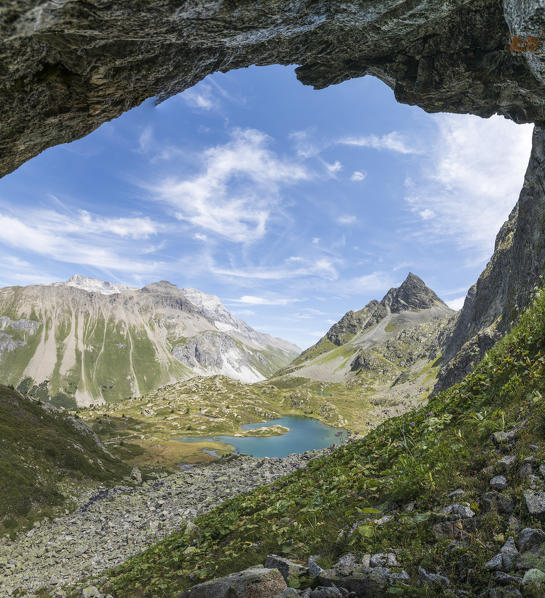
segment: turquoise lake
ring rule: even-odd
[[[242,430],[249,430],[276,425],[281,425],[289,428],[289,432],[281,436],[259,437],[249,437],[219,436],[211,438],[195,437],[189,437],[178,439],[184,442],[220,441],[235,447],[235,452],[251,455],[255,457],[284,457],[293,453],[300,453],[311,450],[324,448],[341,443],[347,437],[347,432],[328,426],[317,420],[303,417],[283,417],[283,418],[252,424],[246,424],[242,426]]]

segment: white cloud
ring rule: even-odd
[[[3,232],[0,238],[0,243],[13,248],[34,253],[60,262],[86,265],[101,269],[135,273],[154,272],[159,263],[140,261],[134,257],[140,253],[133,243],[127,243],[124,239],[141,239],[155,233],[158,227],[147,218],[124,218],[110,219],[94,216],[82,210],[76,215],[64,214],[50,210],[26,212],[23,216],[0,212],[0,227]]]
[[[153,141],[153,131],[151,126],[146,126],[139,137],[139,149],[140,153],[147,153]]]
[[[461,247],[474,249],[480,261],[486,258],[492,250],[495,236],[518,199],[531,148],[532,125],[519,125],[498,116],[485,120],[473,116],[451,115],[442,115],[433,117],[437,126],[437,139],[431,146],[428,158],[420,175],[406,182],[407,191],[406,200],[411,210],[424,220],[422,234],[426,239],[443,241],[447,237],[451,237]]]
[[[400,133],[394,131],[388,134],[380,136],[374,135],[367,135],[355,137],[347,137],[340,139],[337,143],[351,146],[364,147],[381,150],[387,150],[403,154],[419,154],[423,153],[421,149],[410,144]]]
[[[208,240],[208,238],[205,234],[199,233],[195,233],[192,237],[196,240],[203,241],[203,242]]]
[[[465,295],[460,297],[459,297],[449,301],[446,301],[447,305],[452,309],[457,311],[461,309],[463,306],[466,297]]]
[[[297,262],[295,266],[287,259],[283,266],[277,267],[253,267],[244,269],[232,267],[228,268],[212,265],[211,272],[218,276],[223,276],[234,278],[253,280],[278,280],[291,279],[305,277],[316,277],[328,280],[335,280],[339,277],[335,264],[335,260],[323,257],[313,261],[306,259],[303,263]]]
[[[435,213],[431,210],[428,208],[425,209],[419,212],[419,214],[423,220],[428,220],[434,217],[435,215]]]
[[[357,222],[357,217],[354,215],[341,215],[336,219],[338,224],[343,225],[349,225],[353,224]]]
[[[156,198],[169,204],[174,210],[177,218],[236,243],[249,243],[265,236],[267,222],[281,202],[280,187],[309,178],[306,169],[291,160],[284,160],[268,149],[269,137],[260,131],[236,129],[233,133],[231,141],[226,144],[207,149],[201,156],[201,172],[194,177],[183,179],[176,177],[167,178],[151,188]]]
[[[232,303],[252,305],[271,306],[285,306],[293,303],[299,301],[298,299],[290,298],[278,298],[264,297],[249,295],[245,295],[239,299],[235,299],[231,300]]]
[[[372,273],[349,279],[338,283],[338,291],[344,294],[350,294],[381,293],[385,294],[392,287],[397,286],[391,275],[386,272],[377,271]]]
[[[297,154],[300,158],[307,159],[317,156],[324,148],[323,144],[319,144],[311,138],[310,134],[306,131],[294,131],[289,135],[290,139],[294,142]]]
[[[178,96],[191,107],[207,111],[217,107],[218,103],[215,97],[211,86],[205,83],[201,83],[200,85],[186,90]]]
[[[320,240],[320,238],[316,237],[315,236],[312,240],[312,244],[317,245],[319,244]]]
[[[329,163],[325,161],[323,161],[323,163],[327,171],[330,176],[335,177],[338,172],[342,169],[342,165],[340,161],[339,162],[338,160],[333,163]]]
[[[368,174],[362,171],[354,171],[350,178],[350,180],[355,182],[359,182],[364,181]]]

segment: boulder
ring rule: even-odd
[[[254,567],[246,570],[199,584],[179,595],[179,598],[267,598],[284,592],[288,587],[281,573],[276,569],[260,567]]]
[[[499,513],[510,514],[513,510],[514,506],[511,498],[505,494],[495,491],[491,491],[484,494],[481,499],[483,512],[488,512],[494,510],[498,511]]]
[[[516,461],[516,457],[511,455],[507,456],[505,456],[497,462],[497,469],[501,471],[506,472],[510,470],[512,468]]]
[[[419,579],[422,584],[427,584],[431,586],[437,586],[448,587],[450,584],[450,580],[445,576],[439,574],[429,573],[421,567],[418,568]]]
[[[463,505],[458,503],[454,503],[444,508],[443,513],[450,516],[452,519],[459,518],[465,519],[474,517],[475,513],[469,506]]]
[[[94,586],[88,586],[82,590],[80,597],[83,598],[104,598],[103,594]]]
[[[323,571],[322,567],[319,566],[317,562],[318,557],[314,556],[310,556],[308,559],[307,565],[308,573],[311,577],[316,577],[320,575]]]
[[[541,586],[545,584],[545,573],[539,569],[529,569],[525,574],[522,580],[522,585],[525,586],[532,585]]]
[[[524,528],[518,535],[518,544],[520,552],[525,553],[523,552],[533,551],[540,548],[545,542],[545,533],[540,529],[528,528]]]
[[[489,485],[495,490],[501,491],[506,489],[507,487],[507,480],[504,475],[500,475],[493,477],[490,481]]]
[[[545,493],[540,491],[525,490],[523,493],[527,509],[530,514],[541,518],[545,516]]]
[[[334,586],[338,588],[353,592],[362,597],[371,596],[380,596],[388,586],[409,581],[409,575],[404,571],[398,572],[392,572],[389,568],[385,567],[368,568],[361,564],[355,564],[348,574],[343,574],[343,570],[337,570],[336,567],[323,571],[318,578],[319,583],[324,586],[329,587]]]
[[[264,567],[270,569],[277,569],[282,575],[288,585],[299,580],[299,578],[307,574],[307,568],[290,560],[277,555],[268,555],[264,563]]]
[[[142,476],[141,472],[137,466],[134,466],[131,471],[130,475],[130,479],[135,483],[139,485],[143,484],[142,483]]]

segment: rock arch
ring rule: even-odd
[[[300,82],[320,88],[371,73],[389,85],[400,102],[415,104],[430,112],[446,111],[477,114],[486,117],[498,112],[517,122],[545,121],[545,72],[542,40],[545,20],[536,0],[177,0],[3,0],[0,17],[0,177],[48,147],[77,139],[152,96],[162,100],[191,86],[210,73],[253,65],[294,64]]]

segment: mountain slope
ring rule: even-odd
[[[542,284],[545,271],[545,245],[543,232],[545,219],[545,130],[536,125],[533,136],[533,147],[522,190],[518,202],[496,237],[494,253],[475,285],[469,290],[464,305],[452,334],[448,340],[444,354],[444,364],[439,375],[437,390],[444,389],[463,378],[484,355],[487,350],[507,332],[520,315],[529,305],[538,287]]]
[[[79,419],[46,403],[41,403],[23,396],[13,389],[0,385],[0,496],[0,530],[15,527],[21,518],[28,518],[47,507],[60,506],[64,501],[65,487],[70,484],[77,485],[80,489],[86,481],[109,482],[120,479],[129,472],[129,468],[107,451],[94,433]]]
[[[454,312],[417,276],[410,273],[399,288],[390,289],[381,301],[374,300],[357,312],[349,311],[340,321],[333,325],[322,339],[305,351],[280,373],[325,382],[348,382],[379,394],[387,389],[389,394],[406,394],[408,389],[402,387],[407,381],[422,378],[417,384],[419,391],[425,382],[429,387],[430,364],[440,355],[443,340]]]
[[[299,349],[287,342],[256,331],[230,314],[218,298],[193,289],[180,289],[165,280],[136,290],[76,275],[66,283],[0,288],[0,380],[34,396],[52,399],[55,403],[67,406],[82,406],[141,395],[165,384],[196,375],[224,374],[248,382],[262,380],[297,355]]]
[[[525,570],[545,571],[543,525],[543,502],[537,512],[534,497],[545,500],[545,483],[538,465],[544,462],[545,380],[545,291],[541,293],[517,325],[461,383],[431,398],[426,406],[385,423],[364,438],[310,463],[307,469],[232,500],[195,521],[197,527],[191,535],[182,529],[112,572],[107,590],[119,598],[140,595],[140,588],[146,588],[146,595],[178,596],[183,589],[205,580],[263,563],[269,553],[304,562],[312,554],[325,569],[349,552],[363,563],[367,554],[391,552],[408,575],[393,581],[393,587],[365,595],[442,596],[517,596]],[[345,587],[367,578],[372,569],[345,559],[345,573],[340,573],[335,585]],[[516,562],[510,567],[489,565],[511,535],[519,541]],[[499,472],[504,476],[506,489],[495,489],[490,480]],[[531,532],[536,540],[525,552],[521,538]],[[524,596],[543,596],[525,581]],[[426,572],[443,575],[435,586]]]

